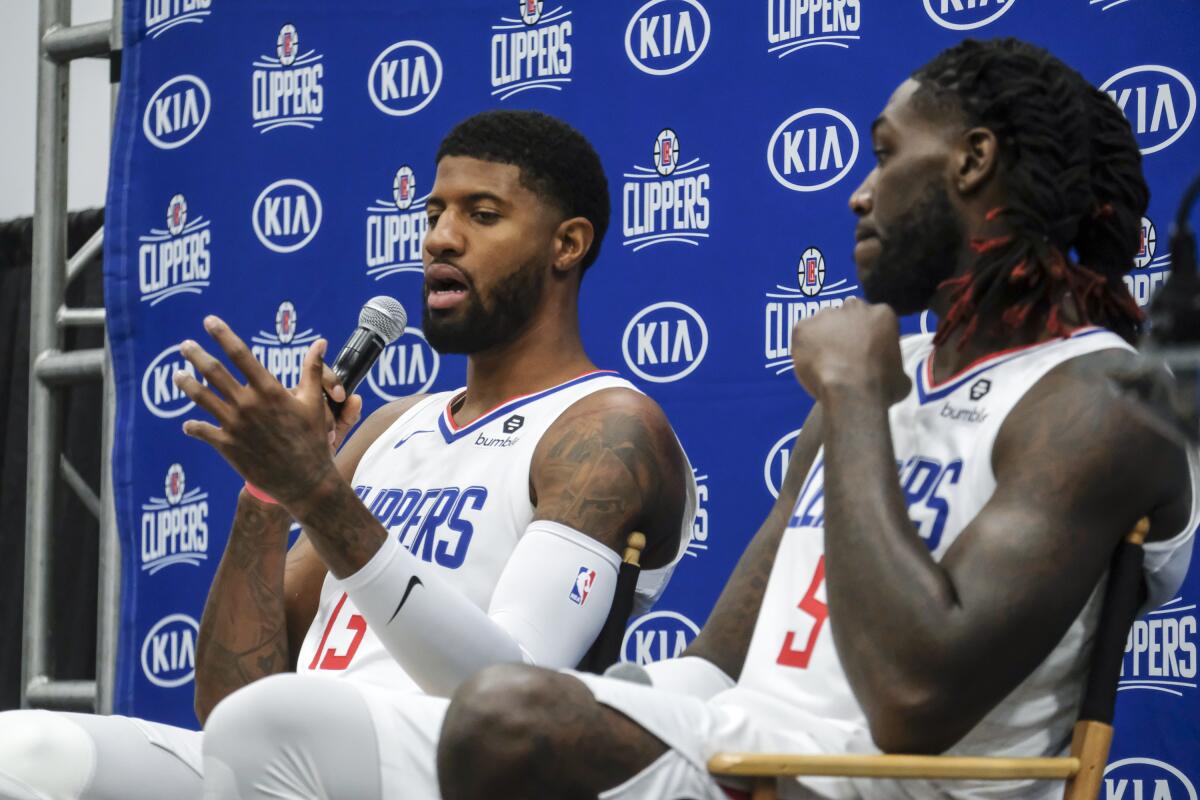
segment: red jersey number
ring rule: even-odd
[[[802,669],[807,669],[819,636],[828,616],[828,609],[826,604],[816,598],[824,582],[824,555],[819,560],[812,580],[805,594],[798,604],[798,608],[813,618],[813,623],[803,648],[796,648],[798,635],[790,630],[786,635],[777,658],[778,665]]]
[[[323,634],[319,645],[309,666],[309,670],[342,670],[348,667],[359,647],[367,629],[367,623],[361,615],[353,614],[345,622],[345,628],[355,633],[344,653],[338,654],[333,646],[327,649],[325,645],[339,618],[340,612],[348,596],[344,592],[334,610]]]

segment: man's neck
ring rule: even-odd
[[[1024,323],[1015,328],[996,316],[979,316],[969,339],[964,339],[971,320],[962,320],[944,342],[935,349],[932,358],[932,376],[935,383],[942,383],[974,363],[995,353],[1041,343],[1057,337],[1050,332],[1046,323],[1046,312],[1039,314],[1032,313]],[[1080,326],[1079,316],[1068,294],[1058,304],[1060,318],[1072,328]],[[950,302],[942,289],[930,308],[939,316],[939,331],[945,324]]]
[[[468,356],[467,387],[460,404],[452,412],[456,424],[465,425],[512,398],[530,394],[555,386],[597,368],[584,352],[577,325],[573,321],[535,320],[533,324],[511,342]]]

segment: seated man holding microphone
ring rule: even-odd
[[[436,350],[468,354],[467,385],[463,390],[393,401],[366,419],[334,457],[330,449],[356,424],[362,400],[347,395],[323,364],[326,343],[320,339],[306,355],[300,386],[289,393],[254,359],[243,341],[219,318],[208,316],[203,325],[240,374],[240,379],[193,340],[180,349],[206,383],[181,371],[174,380],[215,422],[185,421],[184,433],[213,445],[247,481],[202,619],[197,655],[196,706],[205,734],[127,718],[28,711],[0,713],[0,797],[20,800],[278,797],[395,796],[395,776],[416,774],[433,783],[436,730],[409,721],[439,718],[447,696],[468,676],[488,664],[512,662],[559,668],[577,665],[603,626],[613,600],[620,553],[634,530],[647,536],[634,607],[645,611],[662,592],[690,537],[696,490],[687,458],[659,406],[614,373],[596,369],[579,340],[577,305],[582,274],[595,260],[610,216],[607,185],[599,159],[586,139],[561,121],[537,112],[487,112],[464,121],[448,134],[439,150],[437,176],[428,199],[423,330]],[[417,731],[426,736],[424,758],[392,746],[397,737]],[[289,552],[284,548],[293,518],[305,531]],[[342,405],[335,424],[328,421],[327,396]]]

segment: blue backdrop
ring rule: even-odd
[[[234,509],[239,480],[214,451],[179,432],[182,420],[197,413],[170,381],[183,337],[203,339],[202,315],[217,312],[253,343],[255,355],[287,385],[295,382],[304,348],[319,334],[342,342],[366,297],[388,292],[418,312],[424,211],[438,140],[457,120],[488,107],[539,108],[569,120],[595,142],[610,179],[613,221],[599,261],[586,279],[581,313],[585,342],[597,363],[620,369],[663,405],[696,467],[702,503],[689,552],[659,608],[630,625],[624,657],[643,661],[676,654],[704,621],[734,561],[768,509],[810,402],[791,376],[788,333],[793,322],[856,293],[848,195],[871,169],[870,124],[896,85],[919,64],[964,36],[1016,35],[1046,46],[1115,95],[1137,131],[1154,197],[1130,288],[1143,306],[1170,268],[1166,226],[1188,176],[1200,165],[1195,85],[1200,76],[1200,7],[1188,0],[587,0],[445,0],[436,3],[359,1],[353,8],[316,1],[127,0],[123,80],[113,150],[105,248],[106,291],[119,403],[114,475],[124,570],[116,710],[191,727],[196,627]],[[1136,625],[1129,639],[1108,797],[1193,798],[1200,778],[1196,602],[1200,582],[1195,569],[1179,597]],[[464,360],[436,355],[412,327],[386,354],[363,389],[368,412],[392,397],[462,385]]]

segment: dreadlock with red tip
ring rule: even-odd
[[[997,320],[1014,330],[1036,321],[1054,336],[1067,336],[1072,328],[1059,312],[1069,292],[1078,324],[1096,324],[1110,329],[1132,343],[1139,335],[1142,317],[1122,278],[1132,267],[1149,194],[1141,169],[1141,155],[1127,120],[1109,96],[1091,86],[1081,75],[1041,48],[1013,39],[986,41],[967,40],[947,50],[912,75],[921,84],[913,99],[933,111],[961,115],[968,126],[990,129],[997,138],[1009,201],[986,216],[1006,229],[1005,235],[969,243],[977,258],[969,273],[941,284],[951,290],[950,308],[936,334],[935,344],[943,344],[955,331],[962,330],[961,347],[977,332],[982,321]]]

